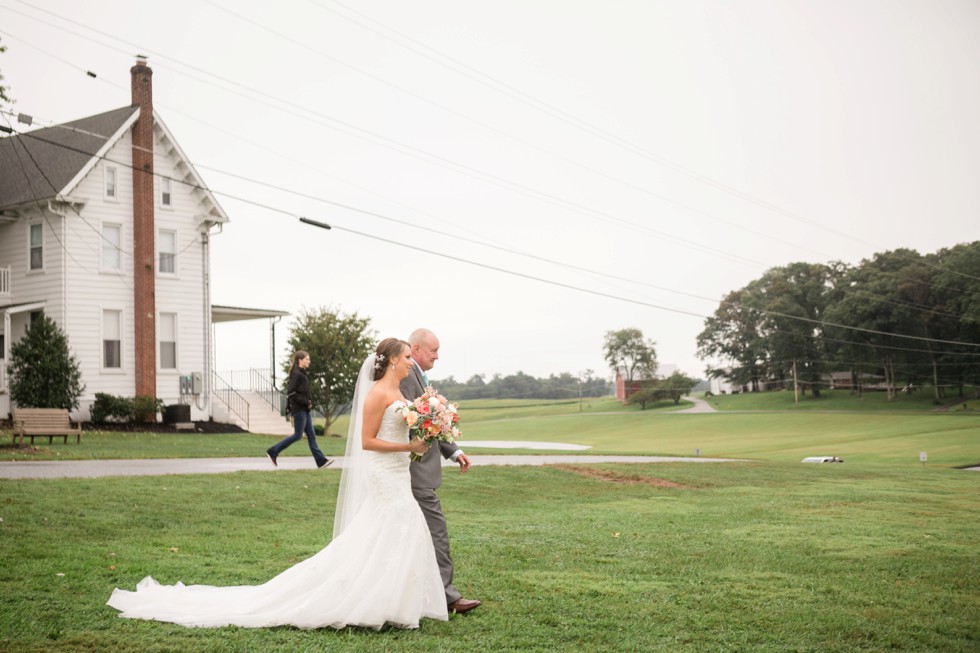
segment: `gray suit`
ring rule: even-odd
[[[452,604],[462,596],[452,583],[453,577],[453,564],[451,559],[447,524],[442,511],[439,499],[435,491],[441,484],[442,475],[440,455],[449,459],[459,448],[456,444],[437,441],[428,450],[421,459],[410,464],[412,491],[426,519],[433,542],[440,571],[445,588],[447,604]],[[400,388],[404,397],[411,401],[425,393],[421,369],[415,364],[408,376],[400,382]]]

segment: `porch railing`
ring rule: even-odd
[[[250,371],[249,379],[250,385],[250,390],[256,393],[275,410],[281,415],[285,415],[285,394],[277,388],[269,377],[266,371],[252,368]]]
[[[212,374],[212,392],[217,397],[227,406],[229,410],[245,422],[246,430],[249,426],[249,404],[241,394],[229,383],[215,372]]]
[[[237,392],[244,392],[255,393],[281,415],[285,415],[285,393],[276,387],[274,383],[270,378],[268,370],[252,368],[247,370],[223,371],[219,375],[223,382],[223,386]]]

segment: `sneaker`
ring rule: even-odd
[[[266,454],[274,466],[277,467],[277,457],[271,450],[267,450]]]
[[[325,468],[333,464],[334,461],[331,459],[327,459],[323,464],[318,466],[319,469]]]

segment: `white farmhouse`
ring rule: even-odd
[[[280,316],[283,312],[211,307],[209,241],[229,219],[152,107],[152,70],[140,59],[132,69],[132,105],[79,120],[0,139],[0,418],[12,410],[6,370],[12,344],[23,336],[31,320],[42,312],[62,327],[79,362],[86,390],[72,419],[87,420],[97,392],[123,396],[146,395],[190,407],[190,420],[207,420],[228,406],[214,406],[212,321]]]

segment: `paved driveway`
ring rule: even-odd
[[[63,461],[32,461],[0,462],[0,478],[11,479],[46,478],[88,478],[118,476],[149,476],[179,474],[213,474],[246,471],[274,472],[315,469],[309,456],[279,457],[279,467],[273,467],[266,456],[251,458],[215,458]],[[739,459],[688,457],[571,455],[486,455],[472,454],[473,467],[499,465],[531,465],[605,463],[733,462]],[[336,456],[332,465],[319,473],[331,473],[344,467],[344,458]],[[444,466],[456,466],[444,460]]]
[[[682,399],[695,403],[693,407],[677,411],[674,412],[678,413],[712,413],[718,411],[706,401],[692,396],[686,396]]]

